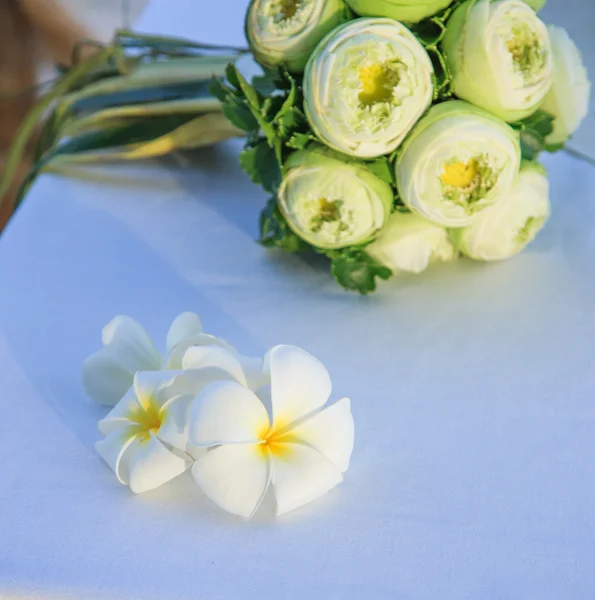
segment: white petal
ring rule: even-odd
[[[161,440],[173,447],[186,452],[188,437],[188,420],[190,407],[193,400],[193,396],[186,395],[184,396],[177,396],[168,401],[162,408],[162,423],[156,435]]]
[[[133,425],[123,425],[113,429],[104,439],[96,442],[95,447],[97,452],[114,472],[121,483],[127,485],[129,477],[129,466],[131,454],[134,447],[134,443],[138,438],[138,431]]]
[[[164,367],[168,369],[181,369],[184,355],[189,348],[193,346],[218,346],[224,348],[235,354],[235,349],[227,342],[211,335],[202,333],[204,334],[198,334],[180,341],[177,345],[173,347],[165,362]]]
[[[124,425],[131,425],[133,419],[141,412],[145,412],[137,397],[134,387],[130,387],[124,396],[103,419],[99,421],[98,425],[99,429],[105,436],[115,429],[119,428]]]
[[[88,357],[83,366],[83,383],[86,394],[99,404],[113,406],[120,400],[132,384],[134,373],[128,370],[108,351],[103,349]]]
[[[189,438],[193,446],[209,446],[221,444],[258,442],[269,430],[269,420],[266,410],[261,402],[253,392],[233,381],[218,381],[207,385],[196,397],[190,410],[189,425]]]
[[[132,491],[137,494],[154,489],[169,481],[184,472],[192,464],[189,457],[182,457],[169,450],[151,434],[149,436],[136,441],[130,464],[130,479],[129,484]]]
[[[125,316],[118,316],[105,326],[102,333],[102,339],[104,346],[124,368],[134,373],[141,370],[156,370],[161,368],[161,356],[155,348],[151,339],[143,327],[132,318]]]
[[[224,348],[212,345],[210,346],[194,346],[189,348],[183,357],[182,366],[184,370],[194,369],[217,368],[227,372],[234,379],[242,385],[247,386],[247,380],[238,356]]]
[[[180,371],[141,371],[136,374],[134,378],[134,388],[139,401],[145,409],[151,404],[155,404],[160,408],[166,402],[173,397],[184,392],[180,390],[179,377],[184,373]]]
[[[185,312],[176,317],[176,318],[171,325],[167,334],[166,345],[168,355],[173,349],[173,348],[183,340],[202,333],[203,329],[200,319],[195,313],[189,312]]]
[[[282,454],[272,453],[272,482],[274,487],[277,506],[277,515],[283,514],[308,503],[329,491],[341,482],[343,478],[341,473],[337,468],[318,452],[306,445],[290,443],[284,443]]]
[[[247,385],[251,390],[255,391],[264,386],[270,384],[270,372],[265,370],[265,364],[262,357],[251,357],[240,355],[239,354],[238,359],[241,365],[247,381]]]
[[[350,406],[350,401],[347,397],[343,399],[317,413],[300,424],[289,432],[292,436],[308,444],[319,452],[338,468],[342,473],[348,469],[354,442],[354,424]]]
[[[263,498],[270,482],[270,463],[267,452],[263,452],[262,448],[252,444],[221,445],[209,451],[195,462],[192,468],[192,474],[196,482],[207,496],[225,510],[245,518],[251,517],[257,509]]]
[[[322,407],[329,398],[331,391],[331,379],[326,369],[319,361],[303,350],[294,346],[283,345],[272,348],[268,355],[268,363],[270,367],[272,408],[274,421],[277,427],[287,425]]]

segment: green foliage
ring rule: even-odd
[[[297,252],[312,249],[309,245],[292,231],[279,210],[276,199],[276,197],[271,197],[262,211],[260,217],[260,237],[259,241],[265,248],[278,248],[290,252]]]
[[[386,280],[391,277],[392,271],[378,262],[368,254],[362,248],[356,247],[323,252],[331,259],[331,270],[333,275],[337,281],[344,289],[358,292],[363,295],[373,292],[376,288],[377,283],[376,278]]]
[[[273,150],[269,145],[266,139],[262,138],[252,144],[248,144],[240,154],[240,163],[245,172],[248,174],[253,183],[261,185],[265,191],[271,193],[276,190],[281,181],[281,171]]]
[[[539,110],[530,117],[510,125],[520,133],[522,158],[528,160],[535,160],[541,151],[547,150],[554,152],[562,148],[564,145],[548,146],[545,139],[552,133],[554,116],[542,110]]]

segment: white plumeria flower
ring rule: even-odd
[[[173,322],[167,334],[165,358],[161,356],[147,332],[137,321],[127,316],[117,316],[104,327],[102,334],[103,348],[88,357],[83,366],[83,382],[86,393],[99,404],[113,406],[120,400],[132,384],[135,373],[139,371],[155,371],[163,369],[174,370],[182,368],[182,357],[190,346],[217,345],[230,349],[230,345],[214,336],[203,333],[201,321],[195,313],[186,312],[179,315]]]
[[[134,383],[121,400],[99,424],[99,429],[107,437],[96,444],[97,451],[112,469],[121,483],[128,485],[135,494],[154,489],[185,471],[192,463],[197,454],[195,448],[188,448],[188,410],[195,396],[206,385],[215,381],[230,380],[255,389],[268,381],[263,373],[263,361],[252,360],[253,374],[246,374],[240,358],[234,352],[218,346],[191,347],[184,358],[184,364],[193,368],[185,371],[138,372],[134,377]]]
[[[301,349],[291,346],[277,346],[269,352],[266,362],[270,375],[271,420],[260,397],[238,382],[222,381],[206,385],[194,401],[190,410],[189,437],[192,445],[211,447],[192,467],[192,475],[205,494],[225,510],[246,518],[255,514],[271,482],[274,489],[278,516],[309,502],[329,491],[342,481],[344,473],[348,468],[354,440],[354,428],[349,399],[345,398],[323,409],[331,393],[331,382],[328,372],[320,362]]]

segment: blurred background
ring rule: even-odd
[[[55,62],[68,63],[75,39],[86,36],[101,41],[109,41],[115,29],[123,27],[132,28],[140,32],[178,36],[209,43],[244,45],[243,23],[248,0],[216,0],[220,10],[209,11],[209,0],[0,0],[0,173],[4,167],[8,149],[20,122],[34,104],[42,83],[56,78]],[[592,81],[595,77],[595,0],[549,0],[541,14],[543,20],[566,28],[582,52]],[[591,111],[582,126],[568,145],[569,151],[595,163],[595,94],[591,94]],[[9,217],[6,205],[0,212],[0,231]],[[24,160],[21,167],[23,174],[27,172],[32,161]]]

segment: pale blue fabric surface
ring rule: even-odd
[[[265,251],[255,243],[258,212],[267,198],[237,167],[238,142],[200,153],[193,169],[149,164],[98,170],[100,181],[41,177],[0,242],[0,598],[196,600],[272,599],[475,600],[592,600],[595,596],[595,213],[595,169],[564,154],[550,159],[554,213],[549,226],[527,252],[512,261],[489,266],[462,261],[384,285],[378,294],[367,299],[342,292],[331,279],[323,263]],[[120,485],[93,450],[97,420],[106,412],[85,399],[79,377],[82,361],[99,346],[101,327],[117,313],[135,316],[163,346],[169,322],[182,310],[196,310],[209,331],[235,342],[244,353],[258,353],[277,343],[299,344],[327,364],[336,386],[332,397],[351,396],[356,424],[356,447],[345,483],[324,498],[276,521],[261,516],[249,524],[222,512],[203,497],[188,475],[139,498]],[[222,0],[212,7],[213,23],[221,23],[234,2]],[[234,42],[242,21],[237,19],[224,42]]]

